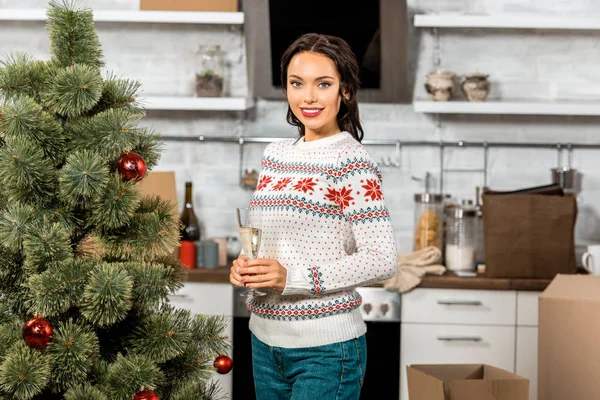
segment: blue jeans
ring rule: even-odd
[[[252,335],[252,355],[254,380],[257,400],[358,400],[366,371],[366,340],[364,335],[356,339],[322,346],[303,348],[285,348],[268,346]]]

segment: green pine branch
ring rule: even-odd
[[[50,2],[47,14],[47,21],[46,28],[49,33],[52,59],[63,67],[72,66],[76,64],[85,64],[97,68],[104,66],[102,49],[95,30],[92,10],[87,8],[81,9],[77,7],[77,2],[65,0],[63,1],[54,1]]]
[[[25,297],[27,293],[22,289],[26,281],[26,276],[23,269],[23,260],[20,253],[11,251],[4,246],[0,244],[0,292],[4,297],[5,304],[12,311],[21,314],[25,309]]]
[[[58,114],[69,117],[77,117],[90,110],[98,103],[102,94],[103,81],[100,73],[98,69],[92,66],[81,64],[74,64],[59,71],[49,84],[45,86],[45,90],[41,93],[42,101],[47,108]]]
[[[24,268],[27,273],[37,273],[42,272],[50,266],[67,260],[72,257],[69,232],[59,223],[50,223],[44,221],[33,225],[25,235],[23,241]]]
[[[23,342],[19,349],[8,355],[0,366],[0,390],[11,396],[10,398],[17,400],[28,400],[41,393],[48,382],[50,377],[50,364],[48,358],[44,356],[42,352],[27,347]]]
[[[88,224],[94,226],[101,230],[111,230],[126,227],[130,222],[133,217],[140,202],[139,196],[135,188],[135,182],[123,182],[120,175],[114,174],[108,181],[106,188],[103,194],[94,204],[91,217]]]
[[[152,169],[157,165],[162,153],[164,150],[164,143],[159,133],[150,129],[144,129],[135,135],[136,139],[132,149],[133,152],[139,154],[145,161],[148,170]]]
[[[91,271],[89,280],[85,287],[81,305],[81,311],[83,316],[89,321],[95,325],[100,326],[104,326],[113,324],[124,319],[131,307],[133,281],[122,264],[116,263],[109,264],[104,263],[97,266]]]
[[[185,349],[192,338],[192,333],[190,329],[191,316],[188,310],[165,310],[160,314],[152,315],[142,320],[134,332],[133,336],[130,339],[130,348],[134,353],[143,355],[158,364],[163,363],[182,354]]]
[[[31,276],[26,284],[30,290],[28,302],[31,314],[38,314],[50,317],[59,315],[66,312],[71,308],[79,304],[84,293],[85,287],[89,279],[89,272],[98,264],[92,260],[67,260],[69,261],[59,263],[52,266],[42,273]]]
[[[12,147],[18,146],[25,147],[39,147],[44,154],[45,158],[52,160],[55,165],[60,165],[63,161],[67,142],[60,122],[52,115],[45,111],[33,98],[25,96],[20,96],[6,103],[0,111],[3,115],[0,119],[0,131],[2,131],[5,142]]]
[[[3,362],[12,349],[20,348],[23,342],[22,334],[22,330],[24,322],[13,316],[11,316],[10,320],[0,323],[0,362]]]
[[[214,355],[227,354],[231,351],[230,346],[225,340],[229,338],[223,334],[229,322],[225,317],[212,315],[210,316],[200,314],[195,316],[192,325],[192,330],[194,338],[203,354]]]
[[[31,225],[34,220],[34,211],[33,207],[17,202],[9,202],[4,210],[0,212],[0,242],[9,250],[16,253],[22,251],[24,237],[29,232]]]
[[[144,130],[137,127],[140,119],[140,115],[126,109],[119,108],[117,109],[109,109],[88,118],[77,118],[68,120],[64,127],[68,136],[72,139],[71,148],[73,151],[79,149],[88,149],[97,153],[106,160],[112,160],[115,164],[119,157],[130,151],[140,142],[139,135],[144,134]]]
[[[202,353],[196,341],[191,341],[182,354],[161,365],[166,377],[166,385],[163,389],[168,399],[175,393],[182,391],[191,383],[196,382],[203,382],[211,378],[214,371],[213,363],[216,356],[207,355]]]
[[[147,196],[142,199],[137,210],[126,229],[109,230],[101,233],[101,240],[107,247],[110,254],[119,259],[145,259],[172,254],[173,250],[179,245],[179,228],[178,221],[174,217],[172,203],[157,196]]]
[[[73,387],[66,392],[64,398],[66,400],[108,400],[107,396],[97,388],[93,386],[88,383],[84,384]]]
[[[37,204],[41,205],[46,204],[54,198],[57,185],[57,173],[51,160],[45,158],[43,152],[39,149],[34,147],[30,147],[23,143],[16,143],[11,146],[7,145],[0,149],[0,181],[8,195],[9,201],[20,201],[31,204]]]
[[[109,180],[109,169],[105,161],[97,154],[87,150],[82,150],[69,155],[64,166],[61,169],[59,173],[59,187],[60,193],[66,204],[72,207],[79,205],[85,208],[89,208],[95,200],[102,195]]]
[[[227,397],[220,387],[217,382],[213,381],[206,383],[203,381],[192,381],[194,382],[189,382],[184,386],[175,392],[171,397],[172,400],[225,400]]]
[[[156,390],[164,381],[164,375],[155,363],[152,362],[142,355],[119,355],[114,363],[108,367],[106,383],[106,390],[109,394],[110,400],[129,400],[138,392],[144,390]]]
[[[121,79],[116,77],[114,73],[109,73],[104,82],[102,94],[100,99],[93,109],[88,112],[85,116],[93,116],[101,112],[111,109],[121,108],[138,116],[141,118],[145,116],[145,111],[137,101],[141,86],[140,82],[135,80]]]
[[[158,262],[131,262],[125,264],[134,281],[133,297],[134,307],[141,310],[150,309],[155,309],[167,299],[167,295],[180,289],[183,285],[183,281],[178,271],[179,267],[174,267]]]
[[[48,353],[52,360],[50,383],[51,389],[56,392],[64,391],[77,385],[85,383],[90,372],[95,358],[99,358],[99,345],[97,336],[89,326],[79,325],[70,320],[58,325],[55,330],[51,343],[48,346]]]
[[[49,62],[35,60],[29,55],[18,51],[17,53],[9,54],[6,60],[0,62],[0,100],[6,100],[13,99],[18,97],[27,96],[39,101],[40,97],[39,93],[50,76],[56,71],[56,67]]]

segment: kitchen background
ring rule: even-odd
[[[600,91],[598,69],[600,40],[596,31],[481,29],[439,29],[439,48],[431,29],[413,27],[413,14],[439,12],[484,13],[525,12],[555,13],[563,18],[600,12],[600,3],[594,0],[408,0],[409,78],[415,99],[427,99],[423,84],[428,73],[434,71],[437,56],[443,67],[459,75],[475,71],[490,74],[492,89],[488,99],[571,100],[593,100]],[[104,49],[107,68],[125,77],[140,79],[146,96],[192,96],[194,89],[195,53],[199,44],[219,44],[225,53],[228,65],[227,94],[243,98],[247,93],[246,55],[242,25],[98,23],[98,33]],[[505,141],[598,143],[600,120],[596,117],[536,116],[443,115],[439,118],[415,112],[411,104],[361,104],[360,110],[367,139],[441,141]],[[202,224],[204,238],[236,234],[233,208],[246,204],[252,192],[239,187],[238,143],[199,143],[166,141],[166,150],[157,170],[175,170],[179,199],[183,199],[184,181],[193,180],[196,212]],[[149,111],[145,123],[167,136],[256,136],[295,137],[296,131],[285,122],[285,102],[258,100],[254,109],[244,112],[200,111]],[[412,251],[413,195],[424,190],[423,177],[430,172],[433,192],[439,185],[440,156],[437,148],[408,147],[401,150],[401,168],[382,166],[385,194],[401,251]],[[510,189],[551,183],[550,169],[558,165],[557,150],[502,148],[489,150],[487,184],[493,189]],[[600,196],[600,150],[577,150],[572,152],[572,166],[583,174],[576,238],[577,243],[600,242],[599,204]],[[1,21],[0,26],[0,54],[25,48],[36,58],[49,58],[49,45],[43,22]],[[475,187],[483,184],[483,175],[479,173],[445,174],[444,189],[458,199],[475,199]],[[482,168],[482,149],[449,148],[445,153],[445,168]],[[88,0],[83,3],[95,9],[140,9],[138,0]],[[244,149],[244,168],[258,168],[265,144],[245,144]],[[0,0],[1,8],[46,8],[46,0]],[[395,146],[368,146],[369,150],[378,161],[388,157],[395,158]],[[563,163],[567,163],[567,153],[563,152]]]

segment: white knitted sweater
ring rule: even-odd
[[[318,346],[349,340],[358,337],[367,331],[359,309],[362,300],[355,287],[384,280],[394,275],[396,268],[396,246],[389,214],[381,192],[381,175],[377,165],[361,144],[346,131],[329,137],[308,142],[288,140],[272,143],[265,150],[258,184],[249,207],[261,207],[263,231],[259,257],[277,259],[289,271],[284,293],[269,290],[266,296],[248,297],[247,305],[251,312],[250,329],[258,339],[271,346],[294,348]]]

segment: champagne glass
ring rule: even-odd
[[[238,225],[242,247],[242,253],[246,255],[248,259],[257,259],[260,248],[262,233],[262,225],[261,210],[257,208],[236,208]],[[250,289],[241,293],[244,296],[259,296],[267,294],[256,289]]]

